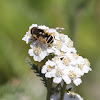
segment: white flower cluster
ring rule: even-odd
[[[65,84],[70,84],[73,80],[73,82],[77,87],[81,82],[82,84],[81,76],[82,76],[86,73],[87,73],[92,70],[90,67],[90,61],[89,63],[88,59],[84,58],[83,57],[78,55],[76,50],[73,46],[73,41],[66,35],[60,33],[55,30],[57,29],[50,28],[43,25],[39,26],[36,24],[31,24],[33,25],[29,27],[29,30],[26,34],[22,39],[23,40],[27,42],[25,43],[29,43],[31,40],[32,42],[30,46],[32,48],[28,50],[29,55],[33,57],[34,61],[36,61],[41,62],[45,57],[50,55],[51,54],[56,55],[50,60],[48,60],[42,68],[42,73],[46,75],[44,76],[48,78],[53,78],[53,82],[58,84],[62,82],[63,81],[67,83]],[[43,31],[49,33],[49,36],[51,35],[53,38],[54,36],[53,41],[51,46],[47,46],[49,45],[45,42],[44,41],[44,37],[41,36],[43,35],[40,35],[40,38],[34,39],[32,32],[31,34],[31,29],[35,27],[39,28],[37,29],[45,30]],[[50,39],[50,37],[49,37],[48,36],[45,38]],[[39,32],[41,33],[36,33],[39,34],[46,34]]]
[[[83,99],[80,95],[73,92],[68,92],[70,93],[65,93],[64,100],[83,100]],[[51,100],[60,100],[60,94],[54,94],[56,95],[52,95],[50,99]]]

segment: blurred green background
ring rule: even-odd
[[[83,83],[79,86],[74,88],[75,92],[79,93],[83,98],[84,96],[84,100],[100,100],[100,91],[99,93],[100,87],[100,0],[15,0],[0,0],[0,100],[45,100],[46,92],[46,90],[39,78],[35,75],[26,62],[26,57],[29,56],[28,53],[29,45],[25,45],[27,44],[21,40],[25,33],[28,29],[31,24],[35,23],[39,25],[45,25],[53,28],[58,27],[65,27],[64,34],[66,34],[74,41],[74,45],[80,55],[84,57],[88,58],[91,63],[91,68],[94,70],[88,74],[85,74],[82,78]]]

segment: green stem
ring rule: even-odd
[[[64,100],[64,97],[66,89],[66,83],[64,81],[63,87],[61,87],[60,100]]]
[[[52,78],[48,78],[47,81],[47,96],[46,100],[50,100],[51,94],[52,85],[53,79]]]

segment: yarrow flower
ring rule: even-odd
[[[64,28],[56,28],[56,29],[47,27],[48,26],[42,25],[32,24],[29,28],[28,32],[26,32],[26,33],[22,39],[23,40],[28,44],[30,42],[31,42],[30,47],[29,51],[28,49],[28,54],[33,57],[33,60],[37,62],[35,63],[38,63],[38,67],[41,63],[39,62],[42,62],[40,69],[37,67],[35,68],[31,63],[32,67],[33,68],[34,68],[39,75],[37,76],[41,76],[43,78],[43,82],[47,88],[48,94],[47,100],[83,100],[80,95],[73,92],[71,92],[72,87],[71,84],[72,82],[77,86],[81,84],[82,82],[81,77],[86,73],[93,70],[90,67],[90,63],[88,59],[86,58],[84,58],[78,54],[76,49],[74,48],[74,44],[73,42],[68,36],[58,32],[57,29],[63,29]],[[53,87],[53,86],[52,82],[56,83],[56,86]],[[65,93],[65,91],[66,91],[68,92]],[[52,87],[51,85],[52,83]],[[66,85],[67,83],[67,87]],[[65,94],[64,96],[64,92]]]
[[[34,60],[39,62],[45,58],[47,55],[48,57],[47,47],[44,43],[40,42],[39,44],[38,40],[32,43],[31,43],[30,47],[32,48],[28,50],[30,51],[28,52],[31,57],[32,55]]]
[[[79,94],[72,92],[68,92],[70,93],[65,93],[64,100],[83,100],[83,99]],[[60,94],[55,94],[51,96],[50,100],[60,100]]]
[[[40,26],[36,24],[32,24],[32,26],[30,26],[28,31],[24,37],[21,39],[27,42],[25,43],[33,42],[30,45],[31,48],[28,52],[30,56],[32,56],[34,61],[41,62],[45,57],[50,55],[54,55],[52,59],[50,60],[48,59],[43,67],[42,66],[41,73],[45,74],[45,77],[48,78],[53,78],[53,82],[58,84],[62,82],[63,81],[67,83],[65,84],[70,84],[72,82],[77,86],[82,83],[81,77],[86,73],[87,73],[93,69],[90,68],[90,64],[87,58],[83,58],[83,57],[78,55],[76,49],[74,48],[74,44],[72,40],[66,35],[59,33],[56,29],[50,28],[44,25],[40,25]]]

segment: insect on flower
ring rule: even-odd
[[[53,42],[54,42],[54,38],[55,38],[52,33],[47,32],[47,30],[38,28],[39,27],[34,27],[30,30],[31,32],[29,33],[31,33],[33,38],[37,40],[39,40],[45,43],[46,45],[47,43],[47,46],[50,46],[48,47],[52,46]]]

